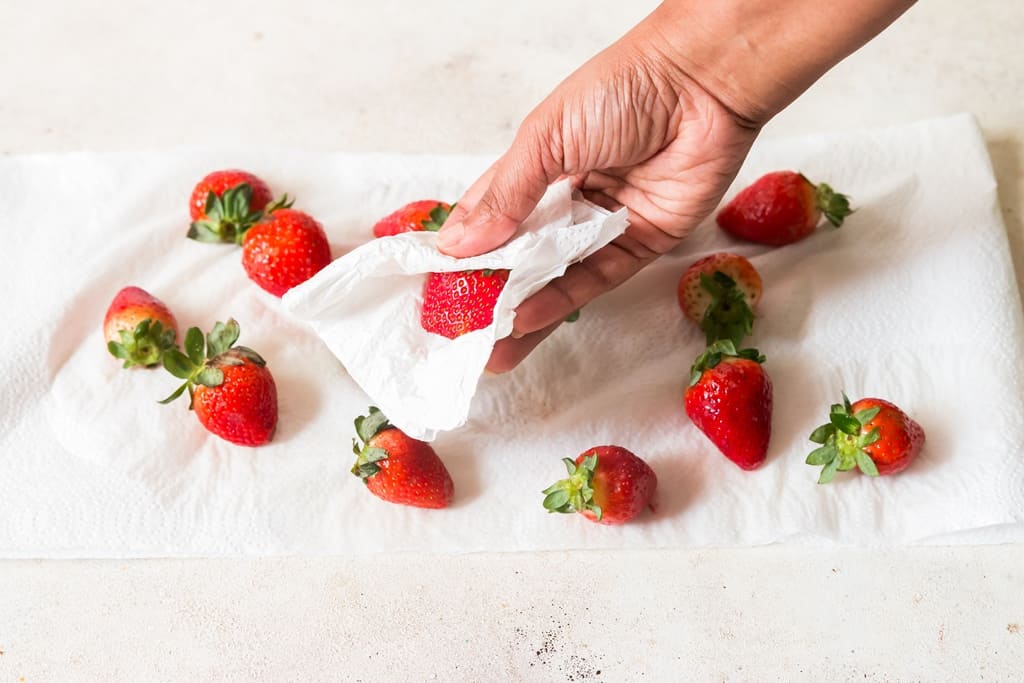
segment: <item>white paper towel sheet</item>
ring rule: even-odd
[[[674,252],[584,309],[580,322],[562,327],[510,376],[483,377],[465,428],[441,434],[434,444],[456,481],[456,505],[440,512],[391,506],[372,497],[350,473],[352,421],[370,402],[316,335],[245,278],[237,248],[185,240],[187,198],[193,183],[211,168],[238,166],[254,171],[323,222],[337,257],[369,239],[372,222],[406,201],[422,198],[454,199],[488,162],[485,158],[369,156],[255,149],[0,157],[1,290],[7,325],[0,342],[0,555],[7,557],[113,557],[251,554],[363,554],[385,551],[447,552],[790,543],[875,545],[1024,541],[1024,426],[1021,310],[985,145],[971,117],[961,116],[904,127],[758,144],[729,195],[767,171],[790,167],[851,194],[858,209],[840,231],[824,227],[802,243],[778,249],[734,242],[708,222]],[[264,355],[279,385],[281,417],[274,443],[256,450],[233,446],[207,434],[183,405],[157,405],[177,383],[163,371],[124,371],[105,351],[99,326],[111,296],[126,283],[142,286],[165,300],[185,327],[234,317],[242,324],[242,342]],[[767,463],[757,472],[743,472],[723,457],[686,419],[680,398],[690,362],[701,349],[701,332],[681,316],[675,301],[676,280],[691,260],[725,248],[751,257],[766,287],[753,341],[764,352],[775,389],[774,433]],[[888,478],[842,477],[829,486],[816,486],[816,470],[803,464],[810,434],[842,392],[887,397],[908,410],[926,429],[929,443],[905,473]],[[626,446],[648,461],[659,476],[659,507],[638,523],[614,529],[542,511],[540,490],[564,473],[559,459],[607,442]]]
[[[516,306],[574,264],[609,243],[627,228],[626,209],[613,213],[573,195],[569,180],[553,184],[532,213],[507,244],[489,253],[465,259],[454,259],[437,251],[435,232],[413,232],[368,242],[335,261],[310,280],[288,292],[283,301],[286,311],[309,323],[357,383],[394,424],[414,438],[433,440],[442,431],[450,431],[465,425],[478,384],[495,342],[511,334]],[[430,272],[510,269],[507,281],[496,302],[492,324],[452,340],[423,330],[419,314],[424,283]]]

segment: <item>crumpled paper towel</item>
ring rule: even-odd
[[[626,209],[613,213],[573,195],[569,180],[554,184],[508,244],[487,254],[458,260],[437,251],[435,232],[414,232],[371,241],[339,259],[284,297],[284,307],[299,319],[309,323],[360,386],[393,423],[415,438],[433,440],[439,432],[457,428],[465,424],[477,385],[495,342],[511,334],[516,306],[565,271],[567,267],[603,247],[627,228]],[[419,316],[423,284],[428,273],[482,269],[511,269],[508,280],[499,297],[491,325],[451,340],[422,330]]]
[[[790,167],[851,194],[858,209],[839,230],[824,226],[800,243],[776,249],[733,241],[708,221],[674,251],[586,307],[579,322],[559,328],[514,373],[481,378],[465,427],[438,435],[434,445],[456,482],[454,507],[426,512],[376,500],[350,472],[352,421],[370,402],[319,337],[245,277],[237,248],[185,240],[187,198],[195,180],[214,167],[242,166],[262,175],[277,192],[287,191],[323,223],[337,257],[369,241],[373,221],[413,198],[454,199],[489,163],[487,158],[329,154],[265,148],[0,157],[0,259],[6,333],[0,336],[0,557],[116,557],[222,555],[346,555],[401,551],[451,552],[801,543],[814,546],[1024,541],[1024,323],[985,142],[970,116],[958,116],[894,128],[758,142],[727,198],[766,171]],[[280,389],[280,423],[272,444],[254,449],[233,446],[206,433],[184,405],[159,406],[178,382],[162,371],[124,371],[105,351],[99,327],[111,296],[126,283],[145,287],[166,301],[184,327],[235,317],[242,326],[241,341],[264,355]],[[766,285],[752,341],[765,355],[776,393],[772,443],[763,468],[744,473],[718,453],[683,414],[682,393],[689,365],[702,348],[702,334],[677,310],[675,287],[681,272],[697,257],[726,248],[750,257]],[[927,430],[928,442],[918,461],[898,476],[874,479],[852,475],[818,487],[816,470],[804,464],[811,432],[842,393],[888,397],[906,409]],[[623,528],[602,527],[575,516],[544,514],[540,490],[565,473],[559,459],[607,442],[625,446],[648,461],[659,477],[658,510]]]

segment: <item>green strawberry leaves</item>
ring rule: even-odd
[[[840,227],[846,217],[854,211],[850,206],[849,197],[843,194],[835,192],[828,184],[823,183],[815,186],[815,202],[816,206],[833,226]]]
[[[195,366],[189,358],[180,351],[175,349],[167,353],[163,360],[164,368],[175,377],[181,379],[189,379],[195,370]]]
[[[206,243],[226,243],[241,244],[245,234],[250,228],[275,210],[291,207],[293,200],[286,194],[262,210],[252,211],[251,206],[253,190],[248,183],[242,183],[225,191],[219,196],[212,191],[207,194],[203,219],[191,223],[187,234],[187,238]]]
[[[421,223],[425,231],[437,232],[442,227],[448,218],[451,212],[455,207],[454,203],[450,208],[445,208],[444,204],[439,204],[431,210],[429,214],[429,218],[421,221]]]
[[[367,416],[360,416],[355,419],[354,424],[358,438],[364,443],[368,443],[370,439],[378,433],[391,426],[386,416],[376,406],[370,406]]]
[[[286,193],[284,193],[281,197],[267,205],[262,212],[264,216],[268,216],[277,210],[291,208],[293,205],[295,200]]]
[[[578,466],[572,459],[563,458],[569,477],[559,481],[541,492],[545,495],[542,506],[550,512],[566,513],[590,511],[599,522],[602,517],[602,509],[593,500],[594,491],[592,485],[593,477],[598,465],[598,457],[596,453],[585,456]]]
[[[191,410],[195,386],[217,387],[224,383],[224,373],[220,366],[231,365],[238,365],[249,362],[264,366],[265,361],[253,350],[243,346],[234,346],[240,335],[240,327],[235,320],[230,319],[226,322],[217,322],[210,333],[204,337],[202,331],[197,327],[190,328],[186,333],[184,343],[184,352],[176,348],[170,349],[163,354],[162,362],[164,367],[172,376],[185,381],[170,395],[158,403],[165,404],[172,402],[188,390]]]
[[[837,472],[848,471],[856,468],[868,476],[879,476],[877,467],[865,448],[879,440],[880,434],[877,428],[865,429],[881,410],[877,407],[861,410],[854,413],[849,398],[843,393],[843,403],[831,405],[828,423],[819,426],[809,435],[809,440],[821,445],[810,452],[805,461],[808,465],[823,466],[818,479],[818,484],[825,484],[833,480]]]
[[[764,363],[766,359],[757,349],[749,348],[737,350],[733,341],[728,339],[721,339],[709,345],[702,354],[698,356],[691,368],[690,387],[698,383],[704,371],[715,368],[724,358],[740,358],[752,360],[758,363]]]
[[[356,450],[358,457],[354,466],[352,467],[351,472],[365,482],[366,480],[375,475],[380,471],[380,467],[377,463],[389,457],[387,451],[381,448],[367,447],[361,450]]]
[[[203,362],[204,356],[204,339],[201,331],[196,327],[192,327],[187,331],[185,339],[185,353],[193,365],[199,365]]]
[[[377,434],[391,427],[391,425],[386,417],[377,407],[371,406],[366,416],[359,416],[353,421],[358,440],[353,438],[353,452],[357,455],[357,459],[350,471],[365,482],[380,471],[380,467],[377,463],[387,458],[389,454],[385,449],[369,445],[370,440]]]
[[[207,349],[207,357],[212,358],[224,352],[233,347],[240,335],[240,328],[237,322],[230,318],[226,323],[217,321],[206,339]]]
[[[744,338],[750,334],[752,330],[754,315],[742,290],[737,287],[735,280],[723,272],[717,270],[711,275],[700,273],[701,287],[711,295],[711,301],[700,322],[700,326],[706,337],[706,343],[710,345],[719,340],[726,339],[732,341],[735,346],[740,346]]]
[[[124,361],[122,368],[129,368],[133,366],[140,366],[151,367],[160,364],[165,353],[174,347],[176,332],[173,328],[165,328],[161,322],[150,318],[146,318],[138,323],[133,330],[118,330],[119,341],[111,341],[106,345],[109,353],[120,360]]]

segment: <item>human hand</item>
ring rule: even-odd
[[[630,225],[625,234],[569,269],[518,307],[511,336],[496,343],[487,367],[494,373],[514,368],[573,311],[620,284],[685,238],[716,206],[739,169],[763,122],[842,56],[844,40],[801,52],[785,51],[772,71],[756,65],[757,50],[734,49],[715,59],[724,36],[746,38],[745,46],[777,40],[773,27],[780,17],[761,8],[744,34],[732,14],[683,1],[664,5],[620,40],[571,75],[524,120],[509,150],[465,192],[437,237],[439,250],[454,257],[468,257],[492,250],[507,241],[534,208],[551,182],[568,175],[588,199],[610,210],[629,207]],[[691,14],[704,19],[700,29],[687,28],[689,41],[665,27],[694,25]],[[790,0],[786,8],[794,13],[817,11],[804,0]],[[746,62],[753,77],[748,84],[731,71]],[[906,0],[872,0],[891,12]],[[867,28],[858,25],[845,42],[855,45]],[[839,0],[853,8],[860,0]],[[722,64],[718,72],[705,65]],[[736,0],[733,5],[758,5]],[[882,21],[872,14],[872,26]]]

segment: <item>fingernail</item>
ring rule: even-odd
[[[444,225],[437,235],[437,244],[440,248],[445,249],[456,246],[464,238],[466,230],[463,223],[460,222],[449,225]]]

